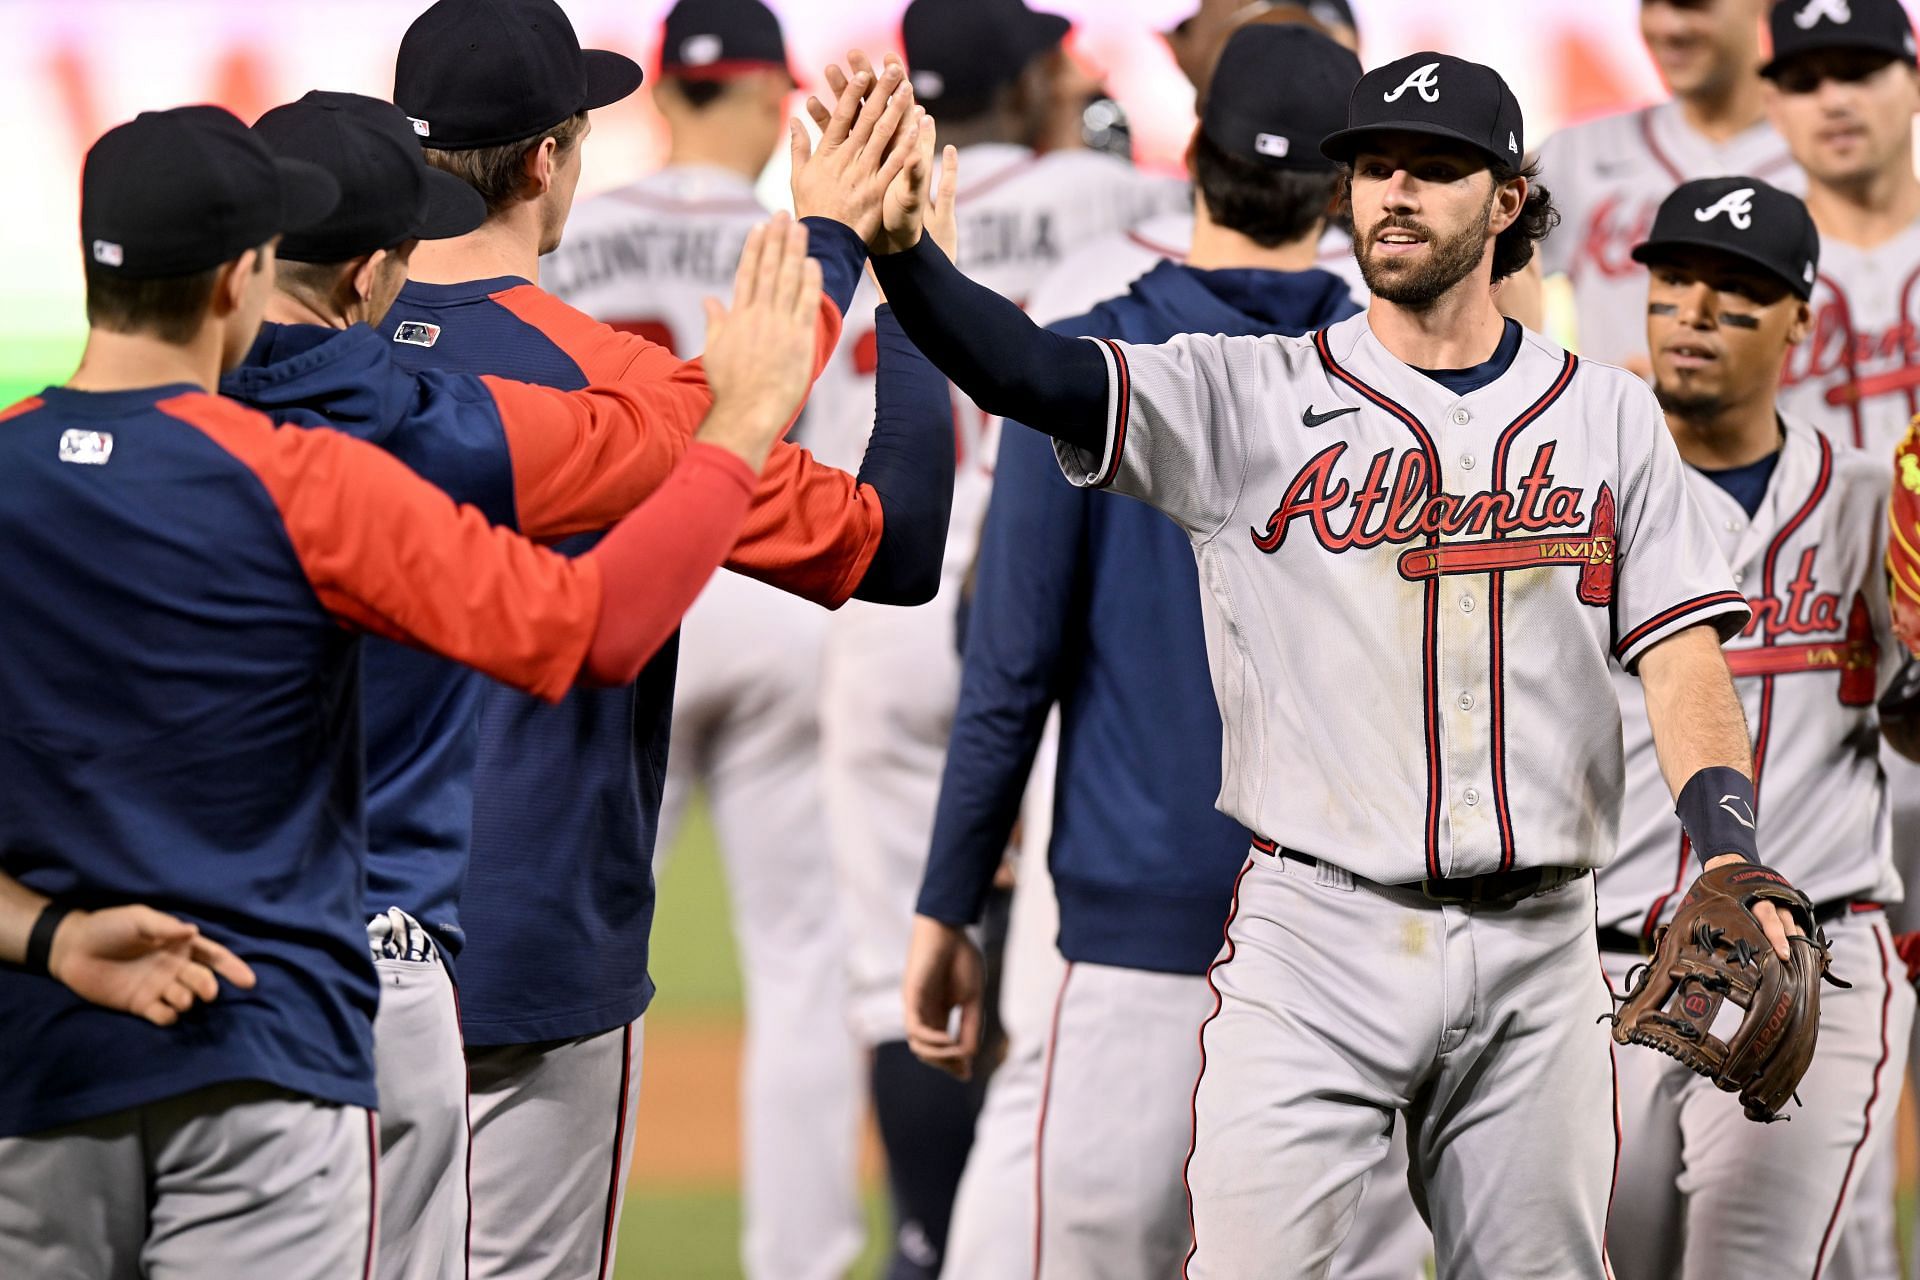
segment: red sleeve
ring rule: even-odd
[[[598,623],[601,592],[600,565],[547,552],[508,530],[493,527],[477,509],[460,506],[377,447],[332,430],[274,426],[265,416],[216,397],[196,393],[161,402],[158,408],[204,433],[256,475],[276,507],[300,565],[324,609],[345,623],[443,655],[523,690],[556,701],[572,687]]]
[[[775,446],[766,463],[739,538],[727,560],[727,567],[829,608],[835,608],[849,599],[872,561],[883,530],[883,515],[877,492],[845,472],[819,463],[807,450],[784,441]]]
[[[509,444],[519,528],[525,536],[548,541],[614,524],[660,486],[681,456],[711,403],[711,393],[693,365],[684,365],[664,380],[644,384],[596,386],[570,393],[490,376],[482,377],[493,397]]]
[[[608,534],[587,556],[600,564],[604,586],[599,626],[586,660],[586,672],[596,681],[614,685],[630,683],[674,631],[733,544],[754,489],[754,471],[736,455],[715,445],[695,443],[659,490]]]

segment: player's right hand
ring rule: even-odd
[[[164,1028],[195,1004],[214,1001],[219,993],[218,977],[244,990],[255,986],[254,971],[224,946],[201,935],[197,926],[141,904],[92,911],[73,910],[61,921],[52,942],[47,965],[52,976],[91,1003],[137,1016]]]
[[[708,337],[702,364],[715,399],[694,439],[730,449],[758,472],[772,447],[797,414],[811,387],[822,273],[819,264],[808,255],[808,230],[783,213],[749,232],[737,270],[732,308],[707,298]]]
[[[969,1079],[981,1032],[984,973],[983,957],[963,928],[916,914],[903,985],[905,1028],[910,1050],[923,1062],[963,1080]]]
[[[851,76],[829,66],[825,77],[835,102],[830,110],[815,96],[804,104],[822,133],[817,145],[812,144],[799,120],[789,120],[792,191],[797,217],[822,216],[844,223],[871,246],[881,227],[881,206],[886,190],[915,153],[917,112],[904,66],[893,60],[877,74],[862,54],[850,55]]]

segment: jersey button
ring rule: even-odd
[[[1727,532],[1732,533],[1737,532],[1742,528],[1742,524],[1738,520],[1730,519],[1725,522],[1725,528]]]
[[[1473,612],[1475,606],[1473,597],[1469,595],[1463,595],[1460,600],[1459,604],[1460,610],[1464,613],[1469,613]]]
[[[1457,407],[1452,410],[1450,418],[1455,425],[1462,426],[1467,425],[1471,420],[1471,414],[1463,407]]]
[[[1463,793],[1463,799],[1465,804],[1469,806],[1477,806],[1480,797],[1477,789],[1468,786]]]
[[[1471,692],[1464,692],[1459,695],[1458,704],[1461,710],[1466,711],[1470,711],[1476,703]]]
[[[1476,463],[1475,456],[1470,453],[1462,454],[1459,460],[1459,464],[1463,470],[1472,470]]]

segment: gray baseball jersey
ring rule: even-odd
[[[1603,866],[1614,850],[1624,766],[1609,658],[1632,670],[1649,647],[1693,624],[1737,633],[1749,613],[1698,507],[1652,392],[1630,373],[1586,362],[1529,332],[1505,374],[1463,397],[1390,355],[1362,314],[1303,338],[1182,337],[1154,348],[1102,341],[1110,376],[1108,440],[1098,455],[1060,444],[1061,467],[1076,485],[1109,485],[1158,507],[1187,529],[1198,556],[1213,679],[1224,722],[1222,810],[1271,839],[1385,884],[1535,865]]]
[[[1884,572],[1886,470],[1863,455],[1835,444],[1810,426],[1788,419],[1785,444],[1761,505],[1753,518],[1714,481],[1688,466],[1688,484],[1753,611],[1746,631],[1728,643],[1727,656],[1753,734],[1760,840],[1767,861],[1818,902],[1900,899],[1889,839],[1888,796],[1878,754],[1877,699],[1900,668],[1902,649],[1891,630]],[[1619,677],[1627,766],[1620,849],[1600,880],[1600,924],[1646,933],[1671,914],[1695,869],[1665,785],[1639,689]]]
[[[1912,416],[1920,410],[1920,341],[1913,320],[1920,306],[1920,222],[1885,243],[1868,250],[1823,236],[1818,274],[1810,303],[1814,319],[1808,338],[1790,354],[1783,371],[1780,404],[1787,413],[1807,420],[1845,443],[1888,459]]]
[[[1549,137],[1540,150],[1542,177],[1563,217],[1559,227],[1540,245],[1543,272],[1569,275],[1574,291],[1580,352],[1587,357],[1617,364],[1645,356],[1646,270],[1630,258],[1631,249],[1646,238],[1658,205],[1681,183],[1699,178],[1738,174],[1754,176],[1797,194],[1804,191],[1804,176],[1771,126],[1763,121],[1719,144],[1694,130],[1686,121],[1679,103],[1669,102],[1568,127]]]

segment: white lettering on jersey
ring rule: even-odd
[[[1696,221],[1703,223],[1709,222],[1722,213],[1726,213],[1733,228],[1744,230],[1750,228],[1752,221],[1751,208],[1754,188],[1742,188],[1729,193],[1712,206],[1694,210]]]
[[[1851,20],[1849,0],[1809,0],[1794,16],[1795,25],[1802,30],[1809,30],[1823,19],[1839,24],[1848,24]]]
[[[105,465],[109,460],[113,449],[114,437],[110,432],[72,429],[63,432],[58,444],[58,457],[61,462],[83,465]]]
[[[1398,87],[1384,95],[1383,101],[1389,103],[1395,102],[1404,95],[1409,88],[1416,89],[1423,101],[1431,104],[1439,102],[1438,61],[1422,66],[1409,75]]]

